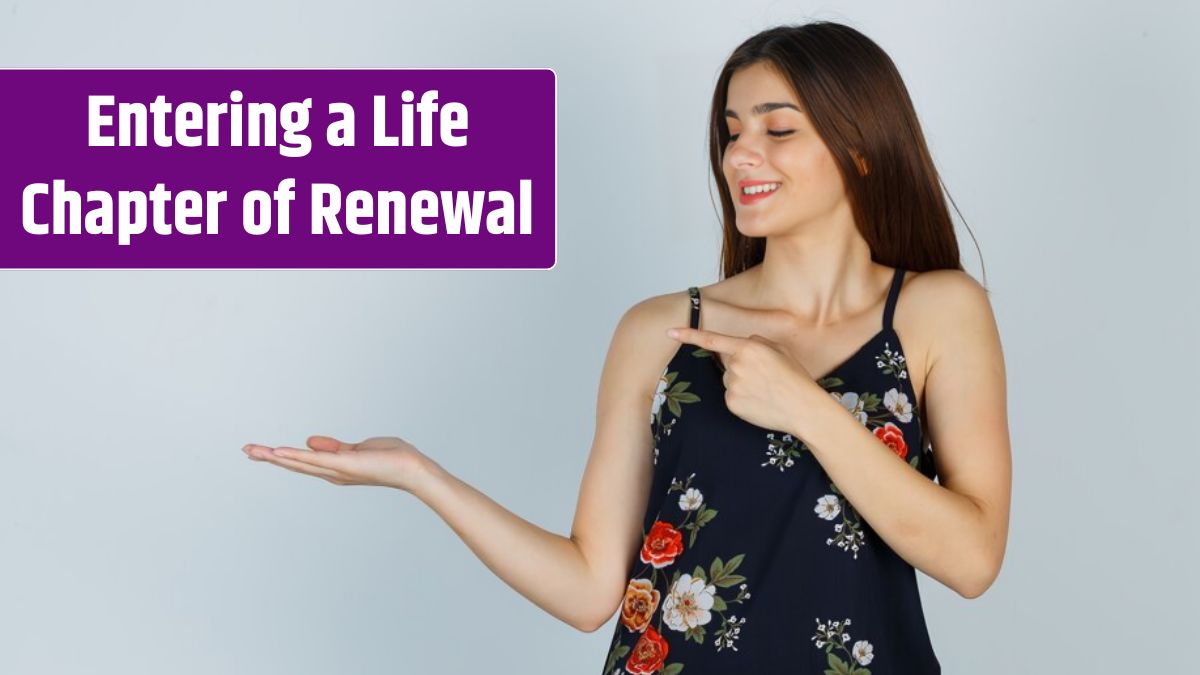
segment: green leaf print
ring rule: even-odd
[[[685,403],[693,403],[702,400],[699,396],[694,393],[686,391],[691,383],[687,381],[680,381],[670,386],[666,393],[666,402],[672,414],[678,417],[682,415],[682,408],[680,404]],[[670,373],[672,379],[678,374],[676,373]]]
[[[744,582],[746,578],[740,575],[729,575],[718,580],[712,581],[713,584],[719,587],[726,588]]]
[[[692,522],[682,526],[682,529],[690,530],[688,548],[694,546],[696,537],[700,528],[704,526],[709,522],[717,515],[718,511],[714,509],[703,508],[696,514],[696,519]]]
[[[726,588],[744,582],[746,577],[733,574],[744,558],[744,554],[738,554],[727,563],[723,563],[719,557],[714,560],[711,566],[709,583],[719,587]]]
[[[859,399],[862,404],[865,411],[872,412],[878,411],[882,402],[882,398],[873,392],[863,392],[859,394]]]
[[[665,666],[661,671],[662,675],[676,675],[682,671],[685,665],[681,663],[673,663]]]
[[[827,389],[844,385],[844,380],[837,377],[827,377],[820,379],[817,383],[824,388]]]

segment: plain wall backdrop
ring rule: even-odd
[[[1200,185],[1200,4],[1185,2],[1107,3],[647,2],[209,2],[186,10],[160,2],[0,3],[0,67],[552,67],[558,75],[558,263],[549,271],[0,271],[0,672],[128,674],[599,673],[616,620],[588,635],[545,613],[494,576],[433,512],[409,494],[383,488],[339,486],[244,458],[242,444],[299,445],[314,432],[352,440],[398,434],[518,515],[559,534],[568,535],[592,436],[599,373],[616,322],[628,307],[647,297],[717,280],[720,226],[705,153],[706,116],[717,71],[736,44],[769,25],[824,19],[846,22],[879,42],[904,75],[942,178],[970,230],[956,217],[964,266],[990,288],[1007,364],[1014,489],[1007,556],[999,579],[983,597],[969,601],[919,573],[932,642],[947,675],[1034,672],[1124,673],[1188,667],[1197,626],[1195,440],[1198,322],[1196,185]],[[0,105],[38,105],[0,93]]]

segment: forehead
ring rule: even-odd
[[[800,109],[804,108],[793,91],[790,83],[773,67],[762,61],[734,72],[729,82],[726,101],[726,116],[744,120],[779,108],[773,105],[763,106],[761,104],[785,103]]]

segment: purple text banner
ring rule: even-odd
[[[556,260],[556,79],[550,69],[214,69],[118,70],[0,69],[0,86],[8,103],[0,107],[3,159],[0,163],[0,268],[235,268],[550,269]]]

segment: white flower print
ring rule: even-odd
[[[815,641],[816,648],[823,648],[829,656],[829,660],[832,670],[826,672],[848,673],[852,674],[866,671],[858,671],[854,663],[866,667],[873,659],[874,655],[871,643],[865,640],[860,640],[854,643],[852,649],[847,649],[845,643],[850,640],[850,634],[844,630],[852,623],[848,617],[844,622],[830,621],[827,625],[816,618],[818,624],[816,634],[809,639]],[[852,659],[849,663],[833,652],[835,648],[847,654]]]
[[[885,348],[882,357],[877,360],[876,364],[878,368],[882,369],[884,373],[893,375],[899,379],[907,379],[908,375],[904,356],[899,350],[893,351],[890,347],[890,342],[885,341]]]
[[[699,508],[703,502],[703,496],[701,492],[695,488],[688,488],[686,492],[679,497],[679,506],[681,510],[688,511],[693,511]]]
[[[906,393],[900,392],[894,387],[885,393],[883,400],[884,406],[895,416],[897,420],[903,423],[907,423],[912,420],[913,406],[909,401]]]
[[[848,501],[844,503],[835,485],[829,484],[836,494],[828,494],[818,499],[817,505],[814,509],[818,516],[826,520],[835,520],[841,515],[840,521],[834,525],[835,537],[826,538],[826,545],[835,545],[839,548],[852,554],[856,560],[858,551],[866,545],[866,536],[859,518],[853,511],[852,506]]]
[[[782,471],[793,466],[795,458],[800,457],[802,452],[807,449],[803,442],[790,434],[785,433],[777,440],[773,432],[768,432],[766,436],[768,440],[767,454],[767,461],[759,465],[764,467],[773,466]]]
[[[660,411],[662,405],[666,400],[666,394],[664,393],[669,385],[667,378],[667,370],[664,371],[658,383],[656,392],[654,396],[652,410],[650,416],[650,423],[653,424]]]
[[[851,392],[842,393],[838,392],[830,392],[831,396],[850,412],[861,423],[865,426],[868,420],[868,415],[864,408],[864,402],[857,393]]]
[[[739,651],[734,642],[740,635],[741,626],[745,623],[746,617],[740,619],[735,615],[731,615],[717,634],[715,640],[717,651],[721,651],[722,648],[732,648],[733,651]]]
[[[859,664],[864,666],[869,665],[873,658],[873,647],[870,642],[863,640],[856,641],[851,651],[853,656]]]
[[[818,504],[814,510],[821,518],[828,520],[833,520],[840,512],[840,501],[836,495],[825,495],[818,500]]]
[[[662,618],[671,629],[684,632],[694,627],[710,623],[712,616],[710,610],[713,606],[716,587],[702,579],[685,573],[681,575],[671,589],[662,606]]]

